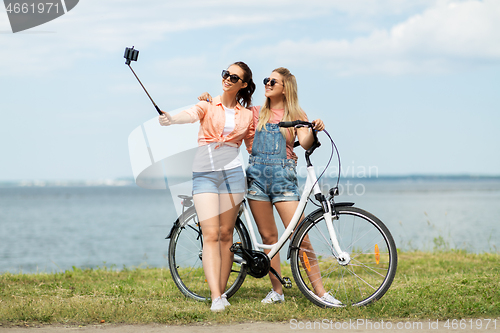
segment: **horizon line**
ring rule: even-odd
[[[106,178],[82,179],[28,179],[0,180],[0,185],[34,186],[69,186],[73,185],[98,186],[124,186],[131,185],[136,183],[134,177],[130,176],[130,177]],[[340,180],[345,179],[350,180],[354,179],[365,180],[388,179],[473,179],[493,179],[500,178],[500,174],[488,174],[466,173],[449,173],[445,174],[441,173],[410,173],[408,174],[397,174],[369,175],[361,177],[349,175],[341,175]],[[338,177],[334,176],[323,175],[322,178],[335,179]],[[298,175],[298,178],[307,178]],[[182,176],[170,176],[173,177],[184,177]]]

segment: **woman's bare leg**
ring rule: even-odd
[[[220,215],[220,249],[221,261],[220,284],[220,289],[223,293],[226,288],[230,273],[232,268],[234,253],[230,251],[230,249],[233,243],[233,235],[234,227],[241,201],[243,200],[244,194],[219,194],[220,202],[219,200],[221,214]]]
[[[203,249],[202,260],[205,276],[211,292],[212,301],[223,294],[220,287],[221,273],[221,256],[219,240],[220,240],[219,196],[220,194],[212,193],[201,193],[193,196],[195,206],[201,225],[203,236]]]
[[[278,240],[278,230],[274,220],[273,207],[271,201],[261,201],[248,199],[248,201],[255,221],[262,239],[263,244],[270,245],[275,244]],[[271,273],[269,275],[272,285],[273,290],[280,294],[283,294],[282,285],[280,281]],[[281,275],[280,260],[279,252],[277,253],[271,261],[271,267],[273,267],[279,275]],[[270,252],[269,250],[263,250],[266,254]]]
[[[308,269],[306,269],[306,272],[314,290],[316,294],[321,297],[325,294],[325,290],[323,285],[319,268],[313,248],[309,240],[309,236],[306,236],[301,246],[300,255],[300,260],[304,266],[303,257],[303,253],[305,252],[309,262]],[[284,201],[275,203],[276,208],[285,227],[285,229],[289,225],[296,210],[298,206],[299,201]],[[301,220],[304,218],[302,215]]]

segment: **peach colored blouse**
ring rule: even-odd
[[[200,120],[200,129],[198,135],[198,145],[201,146],[211,143],[216,142],[236,147],[240,147],[244,139],[246,148],[250,155],[254,136],[254,125],[253,114],[250,110],[245,108],[238,103],[235,108],[235,127],[233,131],[226,136],[222,136],[225,124],[225,111],[221,101],[221,96],[214,97],[212,103],[201,101],[191,108],[184,111],[190,115],[192,123]]]

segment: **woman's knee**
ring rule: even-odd
[[[217,232],[213,231],[205,231],[204,229],[203,234],[203,239],[204,243],[217,242],[221,241],[220,240],[220,234],[217,230]]]
[[[277,243],[278,239],[278,235],[275,231],[271,232],[261,233],[261,237],[264,244],[273,244]]]
[[[234,228],[226,228],[228,229],[221,228],[220,233],[220,241],[223,242],[227,242],[232,240],[233,236],[233,234]]]

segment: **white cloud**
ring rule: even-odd
[[[330,69],[340,75],[349,75],[363,73],[374,73],[397,74],[447,71],[466,66],[482,66],[485,61],[500,63],[500,20],[500,2],[493,0],[484,1],[440,1],[433,7],[426,10],[421,14],[415,15],[387,30],[376,30],[366,37],[356,38],[352,40],[306,40],[298,41],[286,40],[276,45],[252,50],[256,54],[270,54],[271,50],[280,50],[280,57],[283,62],[306,65],[310,63],[314,66],[320,65]]]
[[[192,31],[205,31],[210,28],[225,27],[233,28],[237,26],[250,27],[275,20],[274,11],[261,10],[256,4],[241,4],[230,1],[187,0],[182,2],[168,1],[153,1],[109,0],[105,1],[88,0],[82,1],[71,11],[57,19],[35,28],[15,34],[7,33],[9,29],[6,13],[1,13],[6,19],[0,27],[6,29],[0,36],[0,43],[2,50],[0,57],[0,75],[36,75],[40,76],[57,69],[63,69],[81,59],[103,58],[134,42],[137,48],[144,48],[159,42],[163,43],[176,33]],[[285,19],[290,20],[309,14],[290,9]],[[200,39],[200,45],[210,41]],[[273,5],[278,6],[279,2]]]
[[[218,43],[217,34],[227,35],[236,27],[245,27],[242,33],[219,47],[222,53],[232,52],[237,47],[252,49],[255,55],[279,54],[280,59],[289,62],[322,64],[340,74],[370,73],[377,72],[398,74],[411,72],[445,70],[462,63],[484,59],[498,61],[500,44],[496,31],[500,31],[499,23],[495,22],[500,13],[500,4],[497,0],[469,1],[418,0],[413,1],[393,0],[326,1],[322,0],[276,0],[272,2],[261,0],[246,2],[223,0],[196,0],[174,1],[152,0],[138,2],[133,0],[84,0],[67,14],[42,26],[17,34],[0,33],[2,49],[0,56],[0,76],[42,76],[53,71],[60,71],[75,65],[80,59],[103,59],[107,57],[116,57],[115,53],[127,46],[135,45],[138,49],[144,50],[159,43],[168,44],[170,39],[182,32],[192,32],[206,38],[208,30],[216,28],[213,40],[200,39],[200,47],[205,43]],[[256,30],[270,27],[274,24],[282,24],[299,21],[321,26],[321,22],[326,22],[333,13],[344,17],[350,29],[363,32],[367,36],[348,39],[327,39],[331,32],[320,29],[308,40],[287,40],[277,43]],[[384,17],[391,16],[411,17],[389,29],[385,27]],[[168,58],[179,56],[172,53],[163,55]],[[415,10],[419,10],[422,14],[414,15]]]

